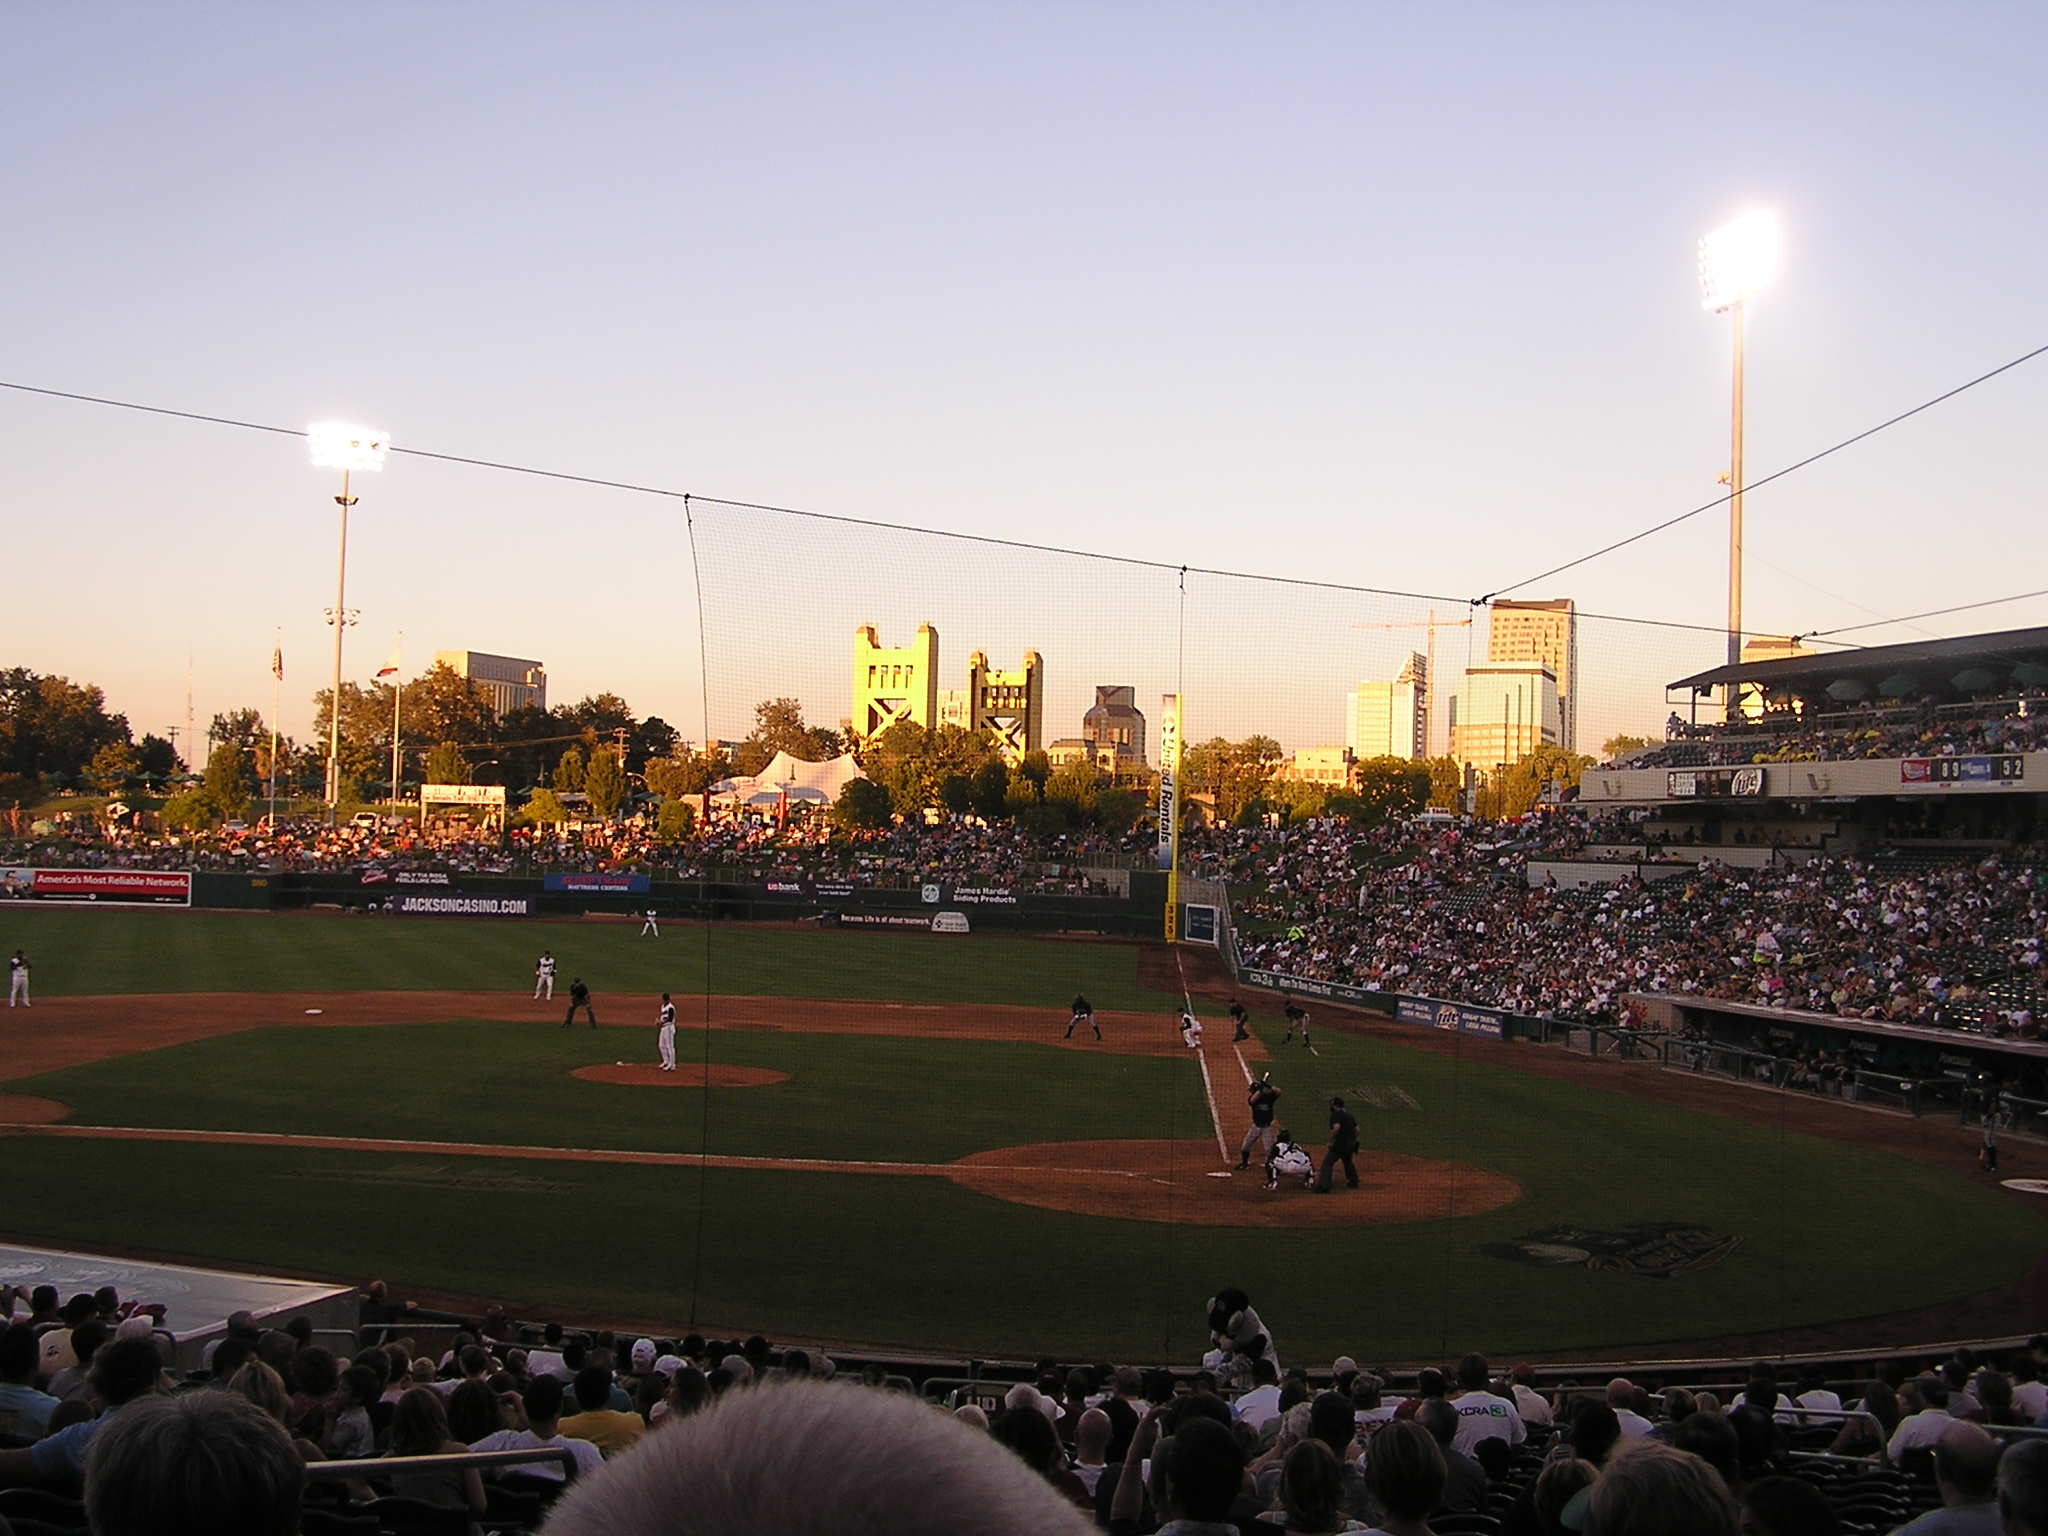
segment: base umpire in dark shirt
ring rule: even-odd
[[[1315,1188],[1317,1193],[1331,1193],[1333,1167],[1341,1161],[1345,1172],[1347,1187],[1355,1189],[1359,1183],[1354,1161],[1359,1145],[1357,1120],[1345,1106],[1345,1100],[1340,1096],[1334,1096],[1331,1101],[1329,1120],[1331,1135]]]

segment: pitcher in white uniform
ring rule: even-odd
[[[662,1070],[671,1072],[676,1069],[675,1034],[676,1010],[668,993],[664,991],[659,1012],[658,1045]]]

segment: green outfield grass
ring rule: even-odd
[[[1028,937],[941,935],[666,923],[660,938],[640,938],[638,923],[565,921],[503,922],[332,915],[30,908],[0,904],[0,954],[28,951],[37,996],[211,991],[482,990],[531,986],[535,958],[545,946],[560,962],[559,996],[572,975],[582,975],[599,995],[614,991],[724,994],[1002,1003],[1061,1009],[1081,990],[1099,1009],[1172,1011],[1180,1000],[1139,987],[1135,947]]]
[[[1030,1210],[929,1178],[690,1169],[108,1142],[10,1140],[9,1228],[74,1245],[116,1244],[504,1297],[531,1314],[559,1308],[687,1322],[693,1290],[700,1325],[1010,1356],[1190,1357],[1197,1350],[1202,1299],[1230,1282],[1251,1290],[1288,1360],[1631,1347],[1886,1314],[1945,1302],[2018,1279],[2048,1245],[2048,1223],[1991,1187],[1879,1153],[1325,1030],[1311,1056],[1270,1032],[1284,1120],[1313,1140],[1327,1093],[1362,1089],[1417,1108],[1360,1109],[1367,1159],[1379,1148],[1497,1168],[1521,1184],[1524,1198],[1500,1211],[1397,1226],[1272,1231],[1180,1227]],[[9,1084],[72,1104],[80,1121],[693,1151],[704,1104],[714,1152],[935,1161],[981,1148],[1078,1137],[1200,1135],[1208,1130],[1191,1059],[1143,1060],[1017,1044],[714,1031],[713,1059],[790,1072],[783,1086],[696,1092],[584,1084],[566,1074],[586,1062],[652,1055],[651,1032],[463,1024],[256,1031]],[[1507,1263],[1479,1250],[1557,1223],[1613,1229],[1633,1221],[1687,1221],[1742,1240],[1718,1266],[1667,1280]],[[971,964],[986,940],[950,950]]]

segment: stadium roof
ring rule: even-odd
[[[1769,693],[1807,697],[1826,696],[1844,704],[1861,698],[1930,696],[1960,699],[2015,688],[2048,686],[2048,627],[2033,628],[1725,665],[1675,681],[1668,688],[1700,691],[1730,684],[1752,684]]]

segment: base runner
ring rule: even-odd
[[[675,1039],[676,1025],[676,1011],[669,993],[663,992],[659,1013],[658,1042],[661,1070],[672,1072],[676,1067]]]

